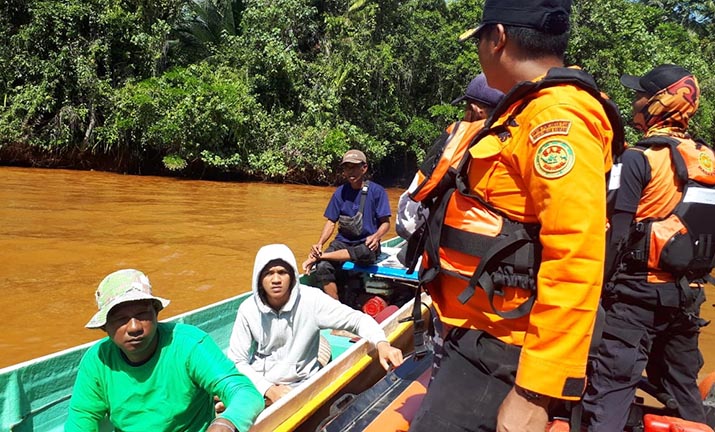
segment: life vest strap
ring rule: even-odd
[[[656,135],[640,140],[634,145],[635,147],[648,148],[656,146],[664,146],[670,148],[670,156],[675,168],[675,172],[678,179],[683,184],[687,183],[688,179],[688,171],[687,166],[683,157],[680,153],[677,148],[680,143],[678,140],[672,137],[663,135]]]
[[[535,300],[536,288],[534,277],[536,271],[528,264],[535,262],[534,241],[526,229],[520,229],[504,237],[492,245],[490,249],[482,255],[479,265],[472,276],[468,285],[458,298],[462,304],[467,303],[475,293],[477,286],[481,287],[487,295],[491,309],[496,314],[505,319],[512,319],[521,317],[529,313]],[[497,310],[493,302],[495,294],[503,294],[501,289],[503,285],[497,276],[497,271],[506,256],[514,258],[516,263],[515,268],[528,269],[522,274],[523,278],[513,278],[519,281],[518,287],[531,290],[530,297],[516,308],[508,311]],[[526,252],[518,253],[521,249]],[[514,271],[515,276],[519,275]],[[528,260],[529,255],[532,259]]]
[[[495,244],[495,237],[484,235],[477,233],[466,232],[450,226],[444,226],[441,234],[440,245],[448,248],[471,256],[482,257],[486,256]],[[504,264],[514,265],[516,271],[523,272],[528,270],[529,266],[534,260],[534,248],[519,248],[514,255],[503,256],[500,262]],[[509,244],[507,242],[502,244]]]
[[[705,320],[699,316],[699,310],[700,306],[705,300],[705,295],[703,286],[698,283],[698,287],[694,288],[690,286],[690,282],[686,276],[681,276],[675,281],[680,290],[681,300],[681,308],[689,318],[701,327],[709,324],[709,321]]]
[[[431,316],[428,323],[426,323],[422,316],[421,306],[422,306],[421,295],[423,288],[423,286],[421,282],[416,289],[415,287],[415,297],[413,303],[412,315],[398,321],[401,323],[411,321],[413,322],[413,342],[415,350],[414,354],[414,358],[418,360],[428,354],[429,350],[426,343],[426,337],[425,333],[429,332],[430,335],[433,336],[433,327],[428,325],[431,320]],[[432,309],[428,308],[430,314],[432,314]]]

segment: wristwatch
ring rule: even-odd
[[[529,401],[531,402],[535,402],[544,399],[546,396],[542,394],[526,389],[517,385],[515,385],[515,389],[518,393]]]

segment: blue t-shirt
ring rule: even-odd
[[[391,216],[391,211],[388,197],[384,188],[378,184],[371,181],[368,184],[368,190],[363,211],[363,226],[359,239],[346,239],[339,231],[335,239],[350,244],[356,244],[363,243],[368,236],[374,234],[379,226],[378,219]],[[341,215],[350,216],[356,215],[359,209],[361,193],[361,189],[356,190],[351,187],[349,183],[346,183],[337,188],[330,200],[325,211],[324,216],[329,220],[336,223]]]

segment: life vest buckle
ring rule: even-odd
[[[641,234],[645,234],[647,230],[647,224],[646,224],[643,222],[637,222],[634,227],[634,231],[637,233]]]
[[[629,252],[629,256],[633,261],[638,262],[645,262],[647,258],[647,256],[644,250],[640,249],[636,249]]]

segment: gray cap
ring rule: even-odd
[[[488,86],[486,79],[483,73],[479,73],[469,84],[464,94],[451,102],[452,105],[456,105],[462,101],[469,99],[493,108],[496,107],[504,96],[504,93]]]
[[[342,158],[341,165],[347,163],[353,163],[355,164],[366,163],[366,156],[361,150],[351,149],[346,152]]]

